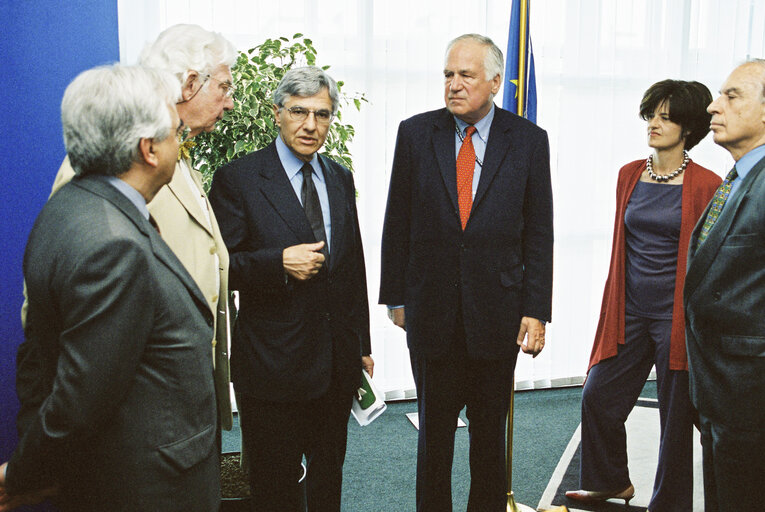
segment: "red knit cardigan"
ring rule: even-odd
[[[616,207],[611,258],[608,276],[605,286],[599,321],[591,354],[588,370],[600,361],[617,355],[618,345],[625,344],[625,253],[626,249],[624,217],[629,199],[642,173],[646,168],[646,160],[636,160],[622,167],[619,173],[616,192]],[[686,271],[687,253],[691,235],[696,223],[722,180],[710,170],[689,161],[684,173],[681,206],[681,218],[671,330],[669,369],[674,370],[688,370],[684,330],[685,324],[682,295]]]

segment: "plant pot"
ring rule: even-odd
[[[239,452],[228,452],[221,455],[221,474],[223,495],[219,512],[250,512],[252,505],[252,499],[249,495],[249,482],[246,471],[239,467]],[[298,510],[295,512],[305,512],[306,508],[306,468],[304,464],[301,464],[301,476],[299,480],[299,493]],[[242,494],[237,497],[230,496],[233,494]]]

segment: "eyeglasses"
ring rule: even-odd
[[[219,83],[221,88],[224,90],[224,95],[228,98],[232,98],[236,91],[236,88],[231,81],[222,81],[215,78],[208,74],[204,77],[207,79],[211,79]]]
[[[293,121],[300,122],[305,121],[310,113],[314,114],[315,121],[319,124],[326,125],[330,123],[334,117],[334,114],[330,111],[325,109],[313,110],[298,106],[294,106],[286,109]],[[280,110],[284,110],[283,106]]]

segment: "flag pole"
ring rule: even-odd
[[[511,389],[510,400],[506,425],[507,432],[506,437],[506,464],[507,486],[507,503],[506,512],[536,512],[533,508],[515,502],[514,494],[512,490],[512,469],[513,447],[514,399],[515,379],[513,376],[513,384]]]
[[[523,118],[527,116],[527,97],[528,79],[527,75],[528,39],[528,0],[518,0],[518,50],[516,98],[516,113]],[[515,376],[513,378],[506,424],[506,466],[507,488],[507,503],[506,512],[536,512],[532,507],[516,503],[512,487],[513,432],[514,420],[514,402]],[[512,108],[512,104],[506,99],[507,107]],[[511,17],[511,39],[512,35],[512,15]],[[510,58],[508,53],[508,63]]]
[[[527,38],[528,4],[528,0],[520,0],[519,32],[518,45],[518,74],[517,97],[517,114],[522,117],[526,117],[527,66],[526,61],[528,51],[527,44]]]

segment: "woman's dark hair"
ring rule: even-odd
[[[713,99],[710,91],[704,84],[694,81],[668,80],[655,83],[645,92],[640,105],[640,117],[645,120],[649,119],[660,105],[666,101],[669,107],[669,119],[673,122],[680,125],[685,136],[685,145],[684,149],[689,150],[705,137],[709,130],[711,116],[706,109]]]

